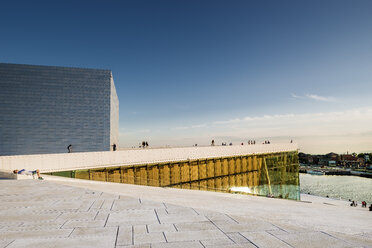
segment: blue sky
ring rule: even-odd
[[[280,142],[292,139],[298,142],[302,151],[312,153],[357,151],[372,151],[372,1],[201,1],[1,1],[0,6],[0,62],[112,69],[120,103],[120,147],[131,147],[146,139],[152,146],[176,145],[209,144],[210,140],[238,143],[252,139]]]

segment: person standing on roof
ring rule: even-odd
[[[68,152],[69,153],[73,152],[72,151],[72,145],[71,144],[67,146]]]

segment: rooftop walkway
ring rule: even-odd
[[[70,179],[46,176],[44,181],[32,180],[0,180],[0,247],[14,248],[19,247],[165,247],[320,247],[372,247],[372,213],[362,208],[352,208],[345,202],[305,195],[302,202],[234,194],[167,188],[161,188]]]
[[[288,143],[284,144],[269,144],[220,146],[186,147],[143,149],[132,149],[115,151],[97,152],[82,152],[72,153],[50,154],[25,155],[7,156],[0,156],[0,168],[4,171],[11,171],[22,168],[24,169],[33,170],[36,168],[45,173],[50,172],[110,167],[163,163],[176,162],[201,159],[240,156],[255,154],[276,153],[292,151],[297,151],[298,147],[296,143]]]

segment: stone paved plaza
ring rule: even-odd
[[[225,194],[209,192],[185,191],[174,189],[168,192],[171,197],[176,191],[179,195],[185,192],[185,199],[195,194],[194,200],[199,202],[200,208],[191,207],[188,203],[180,205],[174,204],[175,198],[171,204],[164,195],[164,201],[158,201],[153,197],[148,197],[139,191],[139,197],[132,197],[137,194],[134,187],[127,185],[107,184],[106,191],[112,190],[112,194],[96,190],[90,189],[85,185],[79,187],[62,184],[74,184],[70,182],[27,180],[0,180],[0,247],[14,248],[21,247],[192,247],[372,247],[372,224],[368,219],[361,221],[361,229],[356,232],[324,231],[304,225],[307,221],[300,218],[298,223],[290,220],[286,221],[273,218],[261,218],[260,214],[254,215],[241,209],[234,214],[229,211],[211,211],[209,206],[216,205],[215,210],[221,210],[220,206],[247,197],[251,199],[258,199],[258,203],[252,200],[252,208],[258,212],[257,207],[260,201],[270,201],[274,204],[278,204],[278,216],[281,211],[281,205],[288,203],[290,215],[302,215],[297,209],[290,209],[293,204],[311,205],[311,203],[301,203],[290,201],[240,195],[229,198],[229,194]],[[118,187],[129,194],[118,194],[114,187]],[[90,186],[104,187],[106,183],[97,183]],[[206,203],[205,205],[196,194],[204,196]],[[357,216],[367,216],[365,212],[355,212]],[[213,197],[226,200],[212,202]],[[135,186],[145,192],[147,188],[142,186]],[[149,192],[155,192],[156,188],[149,188]],[[275,206],[270,210],[275,213]],[[268,211],[263,207],[262,212]]]

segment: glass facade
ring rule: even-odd
[[[11,155],[57,153],[66,153],[68,144],[72,144],[72,152],[99,151],[107,151],[111,149],[113,144],[118,144],[118,119],[119,104],[111,71],[107,70],[28,65],[8,64],[0,63],[0,156]]]
[[[299,168],[297,151],[291,152],[269,153],[264,154],[203,159],[164,163],[145,164],[141,165],[99,168],[80,170],[53,172],[48,174],[59,176],[91,180],[133,184],[141,185],[190,189],[226,192],[245,193],[253,195],[268,196],[272,197],[296,200],[300,200]]]

